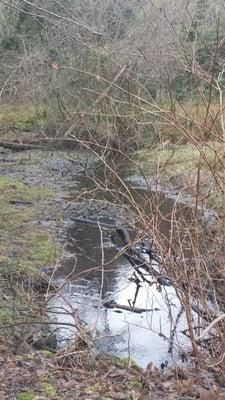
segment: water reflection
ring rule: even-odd
[[[102,255],[100,231],[98,227],[84,224],[75,224],[68,229],[67,235],[69,252],[74,255],[74,259],[65,260],[57,272],[56,280],[61,281],[73,270],[70,282],[63,290],[61,294],[56,298],[51,306],[63,314],[57,314],[58,321],[62,323],[60,334],[61,339],[68,339],[71,335],[71,328],[63,327],[64,322],[74,322],[74,318],[64,311],[74,311],[82,321],[92,328],[96,337],[96,347],[97,351],[111,352],[120,356],[131,357],[144,367],[150,362],[159,365],[166,360],[170,362],[179,360],[179,353],[182,348],[189,345],[188,338],[181,332],[188,327],[183,313],[176,327],[173,344],[173,355],[169,354],[168,350],[171,344],[171,336],[177,316],[180,312],[181,308],[179,300],[173,287],[160,286],[153,277],[149,277],[151,284],[142,281],[134,306],[151,310],[139,314],[119,309],[109,309],[101,306],[100,295],[101,293],[103,300],[113,300],[120,305],[130,305],[134,299],[136,284],[131,280],[134,270],[122,256],[118,257],[117,251],[112,245],[109,232],[103,232],[104,271],[101,265]]]

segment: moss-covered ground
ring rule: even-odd
[[[17,259],[21,265],[34,268],[40,268],[48,264],[53,262],[57,253],[55,241],[48,232],[35,225],[36,221],[44,217],[43,212],[43,207],[39,208],[39,203],[44,203],[50,201],[54,195],[53,191],[35,186],[26,184],[18,180],[4,177],[0,177],[0,182],[0,223],[1,227],[0,236],[0,250],[2,263],[4,258]]]

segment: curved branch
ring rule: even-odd
[[[210,331],[215,325],[224,319],[225,319],[225,313],[221,315],[211,322],[207,328],[205,328],[205,329],[199,337],[198,335],[197,341],[201,341]]]

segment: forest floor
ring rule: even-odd
[[[0,364],[0,398],[10,400],[58,400],[62,399],[79,400],[158,400],[162,399],[171,400],[220,400],[225,399],[225,382],[221,380],[221,376],[215,372],[210,372],[205,369],[191,367],[160,370],[151,365],[145,370],[135,367],[126,368],[119,360],[117,362],[105,357],[94,358],[84,351],[75,351],[52,354],[45,351],[39,351],[32,354],[27,354],[23,356],[1,353]]]

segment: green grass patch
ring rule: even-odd
[[[50,234],[34,225],[35,221],[45,217],[46,210],[45,207],[40,207],[40,201],[45,203],[51,200],[54,194],[51,190],[39,187],[32,186],[16,180],[0,177],[0,197],[1,201],[0,214],[0,251],[2,256],[18,259],[22,265],[33,268],[37,268],[53,262],[57,254],[56,244]],[[21,207],[17,207],[8,203],[11,201],[27,201],[32,203]]]
[[[44,233],[38,232],[40,233],[34,234],[30,237],[26,238],[22,244],[27,249],[26,258],[27,261],[32,263],[32,265],[36,267],[52,263],[55,259],[57,255],[57,248],[56,244],[52,238],[52,237],[47,234],[43,232]]]
[[[17,129],[21,131],[30,131],[37,130],[45,126],[49,120],[53,119],[57,115],[57,111],[54,105],[50,103],[43,104],[36,105],[32,104],[15,104],[12,106],[6,106],[1,110],[0,115],[0,129],[4,130],[13,129]]]
[[[5,205],[4,202],[1,208],[0,206],[0,221],[1,231],[7,228],[10,232],[10,229],[14,229],[14,235],[16,234],[17,230],[21,229],[22,226],[26,223],[33,219],[37,215],[34,209],[27,207],[19,209],[14,206],[10,205],[5,202]]]
[[[48,288],[48,277],[41,272],[43,266],[55,264],[56,257],[59,253],[60,247],[50,229],[46,228],[43,222],[52,218],[55,220],[56,216],[56,211],[52,206],[52,201],[55,196],[54,190],[37,185],[27,184],[21,180],[20,176],[24,176],[26,170],[19,175],[19,179],[13,179],[10,177],[0,177],[0,272],[1,296],[0,325],[6,327],[1,337],[4,346],[16,352],[22,343],[26,346],[25,338],[29,337],[29,333],[32,328],[30,325],[16,324],[27,320],[28,318],[36,322],[42,321],[45,317],[38,315],[35,306],[43,300],[41,294],[45,293]],[[28,393],[20,391],[17,395],[17,399],[31,399],[36,398],[36,393]],[[18,158],[20,163],[28,166],[28,175],[29,173],[29,165],[26,160]],[[44,396],[51,392],[50,387],[46,388]],[[37,165],[41,159],[38,153]],[[33,166],[33,160],[28,160]],[[47,397],[55,397],[55,395],[50,395]]]
[[[53,263],[56,258],[58,254],[59,250],[58,246],[53,237],[44,231],[39,230],[36,233],[32,231],[32,226],[26,229],[25,224],[18,225],[18,220],[17,225],[14,230],[14,233],[10,230],[2,231],[0,233],[0,240],[1,238],[0,248],[2,255],[7,259],[11,260],[15,259],[19,260],[19,264],[27,268],[35,269],[39,269],[44,266]],[[16,236],[11,237],[12,234]],[[13,226],[11,229],[13,230]]]
[[[212,174],[208,165],[208,161],[215,172],[222,174],[221,156],[219,160],[218,156],[220,148],[219,144],[215,142],[211,142],[210,145],[201,149],[204,155],[202,156],[196,147],[189,143],[178,146],[174,146],[169,143],[165,146],[158,146],[148,151],[140,151],[136,152],[135,157],[136,164],[139,168],[135,167],[135,172],[143,171],[146,177],[150,177],[157,176],[161,186],[166,186],[170,184],[181,189],[185,188],[185,191],[190,193],[191,195],[195,195],[195,190],[196,186],[198,169],[200,164],[200,199],[206,208],[213,208],[220,212],[222,201],[221,202],[222,196],[215,184]]]
[[[188,173],[196,174],[200,159],[200,154],[198,150],[191,144],[184,144],[186,145],[174,146],[161,147],[157,146],[152,151],[140,151],[135,154],[135,158],[138,164],[143,171],[147,175],[153,175],[157,173],[164,172],[167,178],[171,178],[180,174],[190,174]],[[208,148],[204,150],[205,157],[211,162],[215,162],[215,153],[213,149]],[[204,170],[207,166],[205,159],[201,158],[201,168]]]
[[[175,171],[173,167],[178,166],[182,171],[184,162],[189,164],[192,168],[197,165],[199,152],[191,145],[183,145],[178,147],[173,147],[161,148],[157,146],[156,148],[148,152],[140,151],[136,153],[136,158],[139,163],[140,167],[148,174],[156,173],[159,168],[166,168],[169,175],[173,175]]]
[[[14,322],[15,321],[14,318],[12,309],[8,308],[10,307],[5,306],[0,309],[0,323],[2,324],[6,323],[4,324],[10,324]]]
[[[53,197],[53,191],[46,188],[41,188],[34,186],[29,185],[17,180],[4,177],[0,177],[0,195],[1,203],[6,202],[11,200],[26,201],[32,201],[47,200]]]

